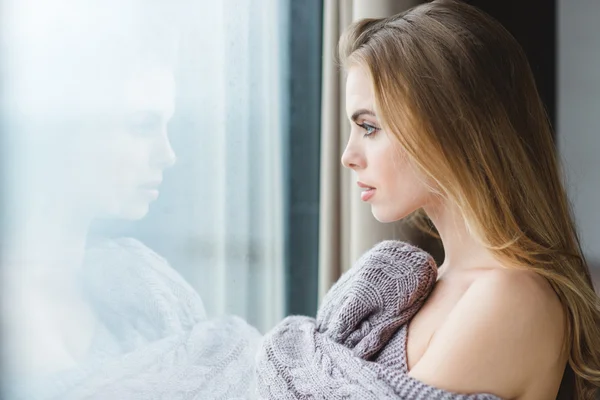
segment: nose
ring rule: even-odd
[[[157,141],[152,159],[152,164],[157,167],[163,169],[169,168],[173,166],[177,159],[176,155],[172,147],[166,131]]]
[[[349,140],[341,158],[341,162],[344,167],[355,170],[365,168],[366,164],[364,156],[360,150],[359,146],[355,143],[351,137]]]

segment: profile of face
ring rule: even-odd
[[[368,73],[363,67],[356,65],[349,68],[346,83],[346,112],[351,124],[351,133],[341,161],[344,166],[353,170],[360,188],[362,200],[370,204],[374,217],[381,222],[391,222],[399,220],[427,205],[432,200],[432,194],[424,179],[405,153],[394,135],[382,129],[382,125],[375,106],[372,82]]]
[[[107,136],[100,151],[95,152],[96,163],[95,180],[93,187],[97,189],[95,198],[100,216],[127,219],[140,219],[148,213],[150,203],[158,198],[164,170],[172,166],[176,158],[168,136],[167,124],[174,114],[175,84],[173,76],[170,71],[162,69],[149,69],[127,80],[123,88],[123,110],[122,119],[118,118],[113,130],[106,132]]]
[[[16,139],[21,145],[17,158],[19,176],[15,178],[21,198],[28,204],[18,206],[25,210],[39,209],[48,219],[65,218],[82,221],[99,217],[136,220],[145,216],[151,203],[157,199],[164,170],[174,164],[175,156],[168,137],[167,125],[174,112],[175,84],[171,65],[176,58],[177,30],[159,23],[150,18],[142,18],[129,3],[117,2],[110,6],[104,1],[83,2],[59,7],[34,0],[21,3],[12,11],[15,22],[11,29],[14,83],[11,87],[11,102],[19,112],[14,112]],[[31,6],[44,12],[30,13]]]
[[[111,102],[107,108],[103,106],[89,112],[95,117],[90,121],[85,121],[75,134],[70,132],[70,150],[66,156],[73,169],[66,171],[65,181],[73,207],[93,217],[134,220],[143,218],[149,210],[150,203],[158,198],[164,170],[172,166],[176,158],[169,139],[167,125],[174,112],[175,83],[172,73],[164,68],[147,68],[121,81],[111,89]],[[103,104],[95,100],[92,104]]]

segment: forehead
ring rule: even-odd
[[[175,81],[172,72],[167,69],[150,69],[136,74],[126,81],[124,88],[123,98],[125,109],[132,112],[141,111],[151,111],[168,115],[173,113],[175,94]]]
[[[351,115],[355,110],[362,109],[368,109],[374,111],[374,99],[372,85],[370,77],[365,68],[354,64],[348,70],[346,82],[346,110],[348,115]]]

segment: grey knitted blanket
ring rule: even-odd
[[[226,400],[255,398],[255,378],[253,368],[261,337],[259,332],[240,318],[231,316],[208,318],[201,298],[163,258],[136,240],[124,238],[104,241],[87,250],[82,280],[89,299],[104,326],[95,336],[90,352],[78,367],[48,376],[22,377],[3,381],[3,400],[171,400],[178,399]]]
[[[397,241],[385,241],[372,248],[333,286],[324,299],[316,319],[297,316],[287,317],[265,337],[257,359],[257,386],[260,399],[374,399],[427,400],[435,399],[456,400],[502,400],[490,394],[457,394],[434,388],[409,376],[406,359],[407,324],[422,305],[433,288],[437,277],[437,267],[429,254],[413,246]]]

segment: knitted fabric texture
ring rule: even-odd
[[[327,399],[474,400],[502,400],[497,396],[489,394],[465,394],[451,393],[428,385],[409,376],[406,359],[407,324],[420,308],[433,288],[437,277],[437,266],[429,254],[411,245],[396,241],[384,241],[364,254],[350,270],[341,277],[324,298],[316,319],[297,316],[288,317],[266,335],[257,358],[257,387],[260,399]]]
[[[8,399],[47,400],[89,400],[218,399],[250,399],[255,397],[254,362],[261,338],[259,332],[240,318],[231,316],[208,319],[201,298],[163,258],[136,240],[124,238],[106,241],[88,250],[82,278],[86,294],[105,327],[104,331],[97,335],[89,355],[77,368],[37,379],[28,379],[10,390]]]

